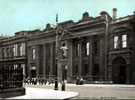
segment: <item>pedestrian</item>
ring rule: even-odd
[[[80,79],[78,75],[77,78],[76,85],[79,85],[80,83]]]
[[[84,81],[82,77],[81,77],[80,81],[80,85],[83,85],[84,83]]]
[[[28,78],[28,84],[30,84],[30,78]]]
[[[47,84],[47,80],[45,79],[44,83],[45,81],[45,86]]]
[[[44,80],[44,79],[43,77],[41,81],[41,82],[43,86]]]

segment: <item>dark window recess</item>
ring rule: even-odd
[[[94,52],[95,50],[95,54],[99,54],[100,48],[99,42],[100,44],[99,40],[97,41],[95,41],[95,46],[94,44],[95,48]]]
[[[73,70],[72,73],[72,75],[77,75],[78,73],[78,65],[75,65],[72,70]]]
[[[84,56],[88,56],[89,54],[89,42],[85,42],[84,45]]]
[[[46,47],[47,50],[46,55],[47,55],[47,59],[50,59],[50,45],[48,43]]]
[[[76,76],[78,73],[78,65],[75,66],[76,70]]]
[[[49,75],[50,71],[50,66],[51,65],[47,64],[46,71],[46,75]]]
[[[89,66],[90,65],[86,64],[84,66],[84,76],[87,76],[89,73]]]
[[[76,51],[76,56],[79,56],[80,46],[79,42],[78,44],[77,42],[76,46],[75,50],[76,49],[75,53]]]
[[[39,61],[40,59],[39,66],[39,75],[43,75],[43,46],[41,44],[39,47],[39,52],[40,50],[39,55]]]
[[[92,72],[93,80],[99,80],[99,64],[94,64],[93,69],[92,67]]]

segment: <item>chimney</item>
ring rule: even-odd
[[[113,20],[116,20],[117,14],[117,9],[115,8],[113,8]]]

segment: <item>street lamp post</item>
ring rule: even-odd
[[[58,59],[58,50],[59,46],[58,39],[57,29],[58,25],[58,13],[56,16],[56,44],[55,57],[55,65],[56,69],[54,70],[56,70],[55,75],[55,86],[54,90],[58,90],[58,80],[57,73]]]
[[[57,74],[58,64],[58,58],[59,52],[58,52],[60,48],[60,46],[59,47],[60,43],[60,42],[65,33],[67,33],[67,30],[58,26],[58,13],[56,16],[56,49],[55,53],[56,51],[55,58],[56,58],[55,61],[56,68],[55,77],[55,86],[54,90],[58,90],[58,74],[57,76],[58,72]],[[64,52],[67,48],[68,47],[64,47],[64,49],[62,46],[61,50],[62,48]],[[62,84],[63,87],[63,84],[65,89],[65,84],[63,83]],[[66,54],[65,52],[64,54]]]

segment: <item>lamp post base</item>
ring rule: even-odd
[[[58,90],[58,81],[56,77],[55,82],[55,86],[54,90]]]
[[[64,91],[65,91],[65,83],[63,81],[61,90]]]

